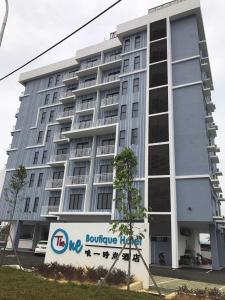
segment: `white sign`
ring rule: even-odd
[[[89,267],[95,267],[102,266],[109,269],[118,255],[121,249],[128,239],[124,236],[118,236],[118,234],[114,234],[110,231],[111,225],[107,223],[51,223],[50,227],[47,251],[45,258],[45,263],[56,262],[60,264],[69,264],[74,266]],[[149,233],[147,224],[141,223],[136,223],[135,226],[137,232],[144,232],[146,238],[142,240],[134,240],[132,245],[131,260],[131,272],[135,277],[136,280],[142,281],[145,288],[148,288],[149,284],[148,274],[140,257],[135,247],[135,243],[140,250],[148,265],[149,259],[149,241],[148,237]],[[127,271],[129,257],[128,244],[114,267],[122,270]]]

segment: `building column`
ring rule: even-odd
[[[210,241],[211,246],[212,264],[212,269],[214,270],[218,270],[222,269],[220,267],[219,257],[218,244],[217,234],[216,225],[212,224],[209,225]]]
[[[13,247],[12,243],[13,241],[13,243],[16,249],[18,247],[19,237],[19,221],[17,220],[13,221],[12,222],[12,223],[10,227],[10,233],[12,240],[12,241],[11,243],[10,235],[8,238],[6,249],[8,250],[12,250],[13,248]]]

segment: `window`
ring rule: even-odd
[[[128,81],[123,81],[122,84],[122,95],[128,94],[127,93],[128,85]]]
[[[35,175],[33,172],[30,176],[29,185],[29,187],[33,187]]]
[[[126,52],[130,50],[130,39],[125,39],[124,44],[124,52]]]
[[[135,78],[134,80],[133,78],[133,92],[135,93],[139,92],[139,78]]]
[[[123,131],[120,131],[119,142],[119,146],[120,146],[124,147],[125,145],[125,130],[121,130]]]
[[[100,193],[98,194],[97,209],[111,209],[112,199],[112,193]]]
[[[27,213],[29,210],[30,201],[30,197],[27,197],[25,201],[24,213],[25,211]]]
[[[46,116],[46,112],[44,110],[42,113],[41,120],[41,124],[44,123]]]
[[[39,201],[39,197],[35,197],[33,209],[33,212],[36,213],[37,211]]]
[[[134,118],[138,117],[138,102],[136,102],[132,104],[132,118]]]
[[[82,194],[72,194],[70,195],[69,208],[71,210],[81,210],[82,206],[82,202],[83,196]]]
[[[52,103],[56,103],[58,98],[58,92],[54,92],[53,96]]]
[[[136,128],[134,129],[132,129],[131,136],[131,144],[133,145],[138,143],[137,139],[138,141],[138,129]]]
[[[45,97],[44,105],[47,105],[49,103],[50,95],[51,94],[46,94]]]
[[[63,169],[62,171],[54,171],[53,175],[53,179],[63,179],[64,173]]]
[[[155,65],[151,65],[150,68],[150,75],[149,86],[150,88],[158,86],[165,85],[167,84],[167,62],[162,62],[164,63],[159,63]]]
[[[50,112],[49,119],[49,123],[53,122],[54,116],[54,110],[51,110]]]
[[[39,152],[38,151],[34,153],[34,155],[33,164],[37,164],[38,160]]]
[[[157,145],[153,146],[149,146],[149,171],[149,175],[168,175],[170,174],[169,157],[169,145]]]
[[[101,141],[102,146],[106,146],[115,145],[115,139],[104,139],[103,141],[102,139],[102,143]]]
[[[41,143],[43,138],[43,131],[39,131],[37,141],[37,143]]]
[[[126,105],[122,105],[121,107],[120,118],[122,120],[126,119]]]
[[[134,70],[140,69],[140,56],[136,56],[135,58],[134,56]]]
[[[161,20],[154,22],[150,24],[150,41],[156,40],[159,39],[166,37],[166,19],[162,19],[164,20]]]
[[[168,116],[166,113],[165,115],[161,115],[149,117],[149,143],[155,143],[166,142],[169,140],[168,121]]]
[[[53,76],[50,76],[48,80],[48,86],[46,87],[51,87],[53,83]]]
[[[39,175],[37,185],[39,188],[42,184],[43,178],[43,173],[39,173]]]
[[[46,142],[48,142],[50,138],[51,134],[51,130],[47,130],[46,138]]]
[[[162,40],[152,43],[150,49],[150,63],[158,62],[167,59],[167,40],[165,39],[163,40]]]
[[[58,155],[67,154],[68,152],[68,148],[60,148],[62,149],[57,149],[56,155],[57,154]]]
[[[126,72],[128,72],[129,68],[129,59],[125,59],[123,62],[123,70],[124,74]]]
[[[77,149],[83,150],[84,149],[89,148],[89,143],[87,142],[83,142],[81,143],[77,143],[76,148]]]
[[[104,174],[113,173],[113,165],[111,164],[106,164],[104,165],[100,165],[100,174]]]
[[[56,77],[55,85],[57,86],[59,84],[61,76],[60,74],[57,74]]]
[[[74,167],[73,174],[73,176],[85,175],[86,173],[86,167],[84,166],[80,166],[82,167]]]
[[[148,184],[148,199],[149,199],[148,203],[149,209],[153,211],[154,212],[169,212],[170,210],[170,179],[168,178],[150,178]]]
[[[42,160],[42,164],[45,163],[46,163],[47,159],[47,150],[45,150],[43,151]]]
[[[48,202],[49,206],[58,206],[60,201],[60,197],[58,196],[51,196],[50,198],[49,196],[49,201]]]
[[[149,92],[149,114],[154,114],[168,111],[168,89],[167,87],[163,87],[163,88],[154,89]]]
[[[135,49],[140,48],[141,37],[140,36],[136,36],[135,39]]]

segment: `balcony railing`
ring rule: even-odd
[[[79,83],[79,89],[82,88],[84,88],[96,85],[97,82],[96,79],[94,80],[82,82]]]
[[[63,183],[63,179],[49,179],[46,184],[46,188],[61,188]]]
[[[71,158],[74,158],[79,157],[77,158],[89,156],[91,155],[91,148],[84,148],[82,149],[75,149],[71,151]]]
[[[101,100],[101,107],[104,106],[109,106],[114,104],[118,104],[119,99],[119,95],[118,95],[116,96],[115,96],[104,98]]]
[[[93,126],[93,121],[91,120],[87,121],[84,121],[77,123],[74,124],[74,129],[82,129],[89,128]]]
[[[59,210],[59,206],[57,205],[53,206],[42,206],[41,211],[41,215],[48,215],[50,211],[51,212],[58,212]]]
[[[61,100],[61,98],[65,98],[74,96],[73,92],[71,91],[73,90],[68,90],[68,91],[61,93],[60,98]]]
[[[96,61],[88,62],[81,64],[81,70],[82,70],[94,67],[100,64],[101,62],[101,60],[94,60]]]
[[[106,56],[105,59],[104,63],[105,61],[105,63],[110,62],[117,60],[119,60],[121,58],[120,55],[121,54],[113,54],[115,55]]]
[[[74,110],[68,110],[66,111],[60,112],[57,117],[58,118],[62,118],[69,117],[74,115]]]
[[[60,140],[67,139],[67,137],[64,137],[66,136],[62,133],[64,132],[58,132],[54,134],[54,139],[52,140]]]
[[[81,111],[89,109],[94,108],[95,104],[95,101],[90,101],[92,102],[87,102],[79,103],[77,106],[77,111]]]
[[[100,174],[96,174],[95,177],[95,181],[96,183],[100,183],[105,182],[103,183],[108,182],[106,183],[110,182],[113,182],[113,173],[102,173]]]
[[[103,83],[117,80],[119,79],[119,73],[117,74],[113,74],[103,78]]]
[[[115,145],[108,145],[106,146],[98,146],[97,149],[97,155],[113,154],[115,151]]]
[[[66,185],[75,185],[86,184],[88,183],[89,175],[78,175],[76,176],[71,176],[67,177],[66,181]]]
[[[57,162],[66,161],[68,159],[69,155],[67,154],[57,154],[59,155],[55,154],[57,155],[52,155],[50,158],[50,162]]]
[[[101,126],[111,124],[117,123],[118,121],[118,116],[110,116],[112,117],[108,117],[97,120],[97,126]]]
[[[63,80],[68,80],[69,79],[76,78],[77,77],[76,72],[76,71],[72,72],[71,72],[64,75]]]

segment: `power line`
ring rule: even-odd
[[[0,77],[0,81],[1,81],[8,77],[16,72],[29,64],[37,59],[57,46],[82,29],[91,23],[102,15],[122,1],[123,0],[119,0],[117,1],[108,7],[97,15],[87,22],[71,33],[47,49],[36,56],[19,67],[15,69],[6,75],[1,78]]]

